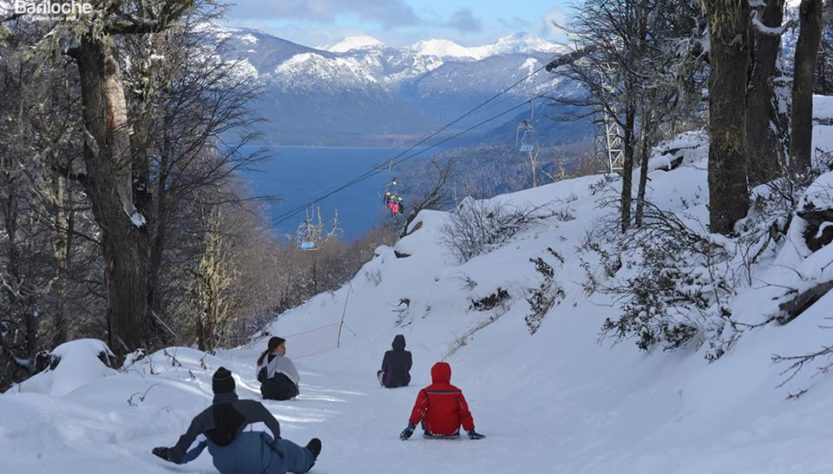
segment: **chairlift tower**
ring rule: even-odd
[[[608,166],[609,173],[617,173],[622,171],[624,166],[624,161],[623,131],[614,114],[606,108],[603,112],[604,140],[606,147]]]

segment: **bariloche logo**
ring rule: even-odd
[[[38,1],[34,0],[14,0],[14,14],[29,15],[40,18],[74,17],[91,14],[93,10],[92,3],[88,1],[72,0],[59,1],[45,0]]]

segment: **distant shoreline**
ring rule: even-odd
[[[413,149],[415,150],[428,148],[428,146],[413,147],[413,148],[406,146],[355,146],[347,145],[343,146],[325,145],[268,145],[265,147],[273,149],[289,148],[296,149],[372,149],[376,150],[385,149],[396,150]]]

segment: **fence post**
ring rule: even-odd
[[[337,340],[337,349],[340,348],[340,339],[346,313],[347,303],[348,303],[350,294],[352,290],[352,284],[348,288],[348,292],[345,298],[345,302],[339,327],[338,335]]]

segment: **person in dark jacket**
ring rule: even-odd
[[[376,373],[381,385],[389,388],[408,386],[411,378],[409,372],[412,365],[412,357],[410,352],[405,350],[406,344],[404,335],[396,335],[392,343],[392,350],[386,351],[383,358],[381,370]]]
[[[300,376],[293,362],[286,355],[286,348],[285,339],[278,337],[271,337],[268,343],[267,350],[258,358],[257,377],[261,384],[261,393],[264,399],[281,400],[288,400],[299,395],[299,386]]]
[[[462,392],[459,388],[450,384],[451,372],[450,364],[443,362],[438,362],[431,368],[432,384],[420,390],[407,425],[400,435],[400,439],[405,440],[409,439],[413,433],[417,423],[421,422],[425,438],[457,438],[459,434],[459,429],[461,425],[468,433],[469,438],[475,440],[486,437],[475,431],[474,421]]]
[[[174,447],[157,447],[152,450],[153,454],[167,461],[180,464],[189,462],[197,458],[206,447],[212,456],[214,465],[221,474],[239,474],[258,473],[271,474],[304,473],[310,470],[321,451],[321,441],[317,438],[312,438],[305,448],[281,437],[279,421],[259,402],[254,400],[240,400],[235,393],[235,383],[230,371],[221,367],[213,374],[212,387],[215,395],[213,404],[204,410],[193,419],[186,433],[182,435]],[[272,433],[272,437],[265,432],[243,431],[248,425],[263,421]],[[199,442],[192,449],[191,444],[199,437]]]

